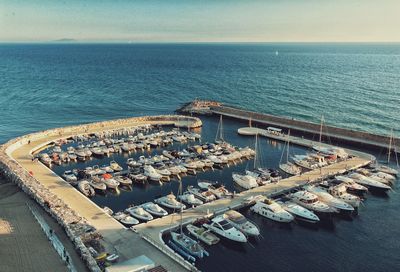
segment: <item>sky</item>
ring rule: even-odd
[[[162,1],[146,0],[115,0],[111,1],[97,0],[24,0],[0,0],[0,42],[44,42],[67,38],[87,42],[290,42],[400,42],[400,0],[266,0],[262,1],[228,0],[166,0]]]

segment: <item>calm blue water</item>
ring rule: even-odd
[[[322,113],[329,124],[386,134],[392,127],[400,136],[400,124],[398,120],[400,97],[400,44],[255,44],[251,45],[237,44],[172,45],[84,44],[41,44],[30,45],[0,44],[0,142],[25,133],[51,127],[136,115],[168,113],[174,110],[182,103],[198,97],[214,99],[253,110],[318,122]]]
[[[329,44],[301,44],[209,45],[106,45],[80,44],[24,45],[2,44],[0,50],[0,143],[19,135],[52,127],[130,116],[170,113],[181,104],[197,97],[217,100],[253,110],[318,122],[322,113],[329,124],[385,134],[393,127],[400,136],[400,124],[398,120],[400,96],[400,44],[385,45]],[[334,218],[316,227],[295,224],[283,226],[243,211],[251,219],[259,224],[264,238],[249,245],[239,246],[224,242],[208,249],[212,255],[197,264],[202,271],[363,271],[395,271],[399,269],[400,227],[400,195],[394,191],[382,196],[368,195],[365,206],[360,207],[359,215],[352,218]],[[123,192],[118,196],[110,195],[94,198],[95,203],[107,204],[115,209],[121,209],[132,203],[141,202],[152,196],[177,190],[177,183],[173,182],[163,187],[133,188],[132,192]],[[276,167],[280,157],[282,145],[267,141],[262,142],[266,164]],[[237,136],[235,130],[241,125],[227,120],[225,124],[226,138],[237,146],[251,145],[251,140]],[[227,170],[203,173],[201,177],[220,180],[231,187],[230,172],[245,168],[244,164]],[[206,139],[212,140],[218,123],[214,118],[205,118],[202,133]],[[196,178],[189,177],[184,180],[185,185],[195,183]],[[293,148],[298,155],[306,150]],[[122,164],[127,158],[116,158]],[[399,182],[394,189],[399,191]]]

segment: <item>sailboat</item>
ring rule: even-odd
[[[286,173],[292,175],[297,175],[301,174],[302,171],[300,167],[296,166],[294,163],[290,162],[289,161],[289,156],[290,130],[289,131],[287,137],[287,141],[283,150],[279,166],[280,169]],[[283,154],[285,153],[285,149],[286,151],[286,163],[282,163]]]
[[[202,258],[205,256],[209,256],[209,254],[200,244],[200,243],[191,238],[185,234],[184,234],[182,229],[183,219],[182,213],[183,209],[180,209],[180,232],[171,232],[171,239],[169,242],[172,248],[182,254],[182,255],[191,259],[189,256],[200,258]],[[180,181],[179,190],[181,193],[182,191],[182,184]]]
[[[221,143],[225,142],[224,138],[223,137],[223,124],[222,115],[220,115],[220,120],[218,126],[216,135],[215,139],[215,143]]]
[[[394,156],[396,157],[396,161],[398,168],[399,166],[399,164],[396,149],[391,146],[395,146],[393,142],[394,141],[393,134],[393,128],[391,131],[391,136],[390,134],[388,149],[387,164],[389,165],[390,162],[392,149],[394,150]],[[398,175],[399,174],[398,170],[397,170],[385,165],[380,165],[376,164],[371,167],[377,171],[379,171],[388,174],[394,175]]]

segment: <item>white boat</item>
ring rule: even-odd
[[[78,183],[78,189],[86,196],[90,197],[95,195],[95,191],[94,190],[90,185],[90,184],[87,180],[83,180]]]
[[[178,196],[178,200],[179,199],[184,202],[192,206],[196,206],[204,204],[203,203],[203,201],[202,201],[194,196],[194,195],[188,192],[187,192],[183,194]]]
[[[122,212],[117,212],[113,217],[117,220],[124,224],[129,225],[135,225],[139,223],[139,221],[131,216]]]
[[[75,183],[77,182],[77,178],[74,173],[70,170],[68,170],[63,173],[63,177],[67,182],[71,183]]]
[[[124,169],[115,161],[111,161],[110,164],[111,169],[112,169],[117,172],[117,171],[121,171]]]
[[[233,172],[232,177],[235,183],[242,187],[246,189],[250,189],[253,188],[258,187],[258,185],[257,181],[254,177],[247,175],[241,175]]]
[[[319,217],[313,212],[293,202],[289,201],[285,202],[278,202],[282,207],[285,210],[293,215],[297,218],[301,220],[306,221],[311,223],[315,223],[320,221]]]
[[[347,190],[347,188],[345,184],[338,184],[340,185],[333,186],[328,189],[328,192],[333,196],[349,204],[354,207],[359,207],[361,200],[359,197],[348,193]]]
[[[350,205],[342,200],[339,199],[334,197],[325,190],[319,187],[311,185],[309,185],[304,187],[304,189],[318,196],[319,199],[324,202],[328,205],[340,211],[354,211],[354,207]]]
[[[137,168],[141,166],[142,166],[142,164],[134,160],[133,158],[129,158],[126,163],[129,167],[133,168]]]
[[[98,178],[96,179],[92,178],[89,182],[92,187],[96,190],[105,191],[107,188],[106,184],[99,179]]]
[[[196,238],[208,245],[212,245],[216,244],[221,240],[209,230],[208,230],[202,227],[198,227],[191,224],[190,224],[186,226],[186,227],[189,233],[195,237]]]
[[[163,150],[162,153],[164,156],[172,160],[176,158],[172,155],[171,154],[169,151],[165,150]]]
[[[345,176],[337,176],[334,178],[346,186],[347,190],[348,190],[355,193],[364,193],[368,191],[368,188],[355,182],[353,179]]]
[[[230,223],[221,215],[216,217],[211,220],[210,224],[203,224],[204,227],[223,237],[224,237],[233,241],[244,243],[248,241],[246,237],[241,231],[236,228]]]
[[[382,172],[378,172],[380,171],[377,172],[372,174],[372,176],[374,176],[385,179],[392,182],[393,183],[396,179],[396,177],[394,175]]]
[[[287,163],[279,164],[279,168],[284,172],[291,175],[300,175],[302,171],[301,168],[290,162],[285,162]]]
[[[228,198],[233,197],[233,194],[226,189],[222,184],[213,184],[209,186],[208,190],[212,192],[218,199],[224,198]]]
[[[177,201],[175,196],[172,194],[170,194],[168,195],[154,200],[155,204],[156,203],[171,209],[175,209],[179,210],[187,208],[185,207],[187,206],[181,203],[182,202]]]
[[[171,232],[171,241],[176,244],[179,248],[183,250],[188,254],[194,257],[201,258],[202,258],[209,255],[200,244],[200,243],[194,240],[182,232],[180,233],[175,232]]]
[[[131,207],[126,209],[127,213],[128,212],[134,217],[141,220],[145,221],[149,221],[153,219],[153,216],[148,212],[143,209],[143,207]]]
[[[353,173],[349,174],[350,179],[351,178],[356,182],[364,186],[367,186],[372,189],[384,190],[388,190],[392,188],[391,187],[380,182],[374,179],[370,178],[358,173]]]
[[[290,213],[286,211],[277,203],[271,200],[267,199],[263,200],[265,201],[257,201],[255,205],[250,208],[250,210],[265,217],[274,221],[285,223],[288,223],[294,220],[294,218]]]
[[[102,181],[106,184],[107,188],[114,189],[115,189],[119,186],[119,182],[112,178],[108,178],[106,179],[102,179]]]
[[[230,210],[226,212],[225,212],[223,216],[229,222],[236,228],[238,229],[245,234],[249,236],[258,236],[260,235],[260,231],[257,225],[256,224],[251,222],[245,217],[240,213],[234,210]]]
[[[148,202],[141,205],[139,206],[141,207],[146,211],[153,215],[161,217],[168,215],[168,212],[164,209],[162,208],[158,205],[152,202]]]
[[[204,202],[210,202],[216,200],[216,197],[210,190],[204,191],[198,188],[192,186],[188,186],[187,188],[188,192],[192,194],[197,198]]]
[[[398,170],[394,169],[384,165],[372,165],[371,167],[377,171],[383,172],[389,174],[393,175],[397,175],[399,174]]]
[[[142,183],[142,184],[146,182],[148,178],[148,177],[142,174],[131,174],[129,175],[132,180],[138,183]]]
[[[145,165],[143,169],[144,169],[144,175],[148,177],[150,180],[155,181],[160,181],[162,177],[162,175],[157,172],[153,167],[149,165]]]
[[[129,178],[125,176],[114,176],[114,178],[116,181],[120,183],[120,185],[128,186],[132,185],[132,180]]]
[[[93,155],[99,156],[103,156],[104,154],[104,150],[103,152],[102,148],[98,147],[93,147],[95,148],[91,148],[90,151],[91,151]]]
[[[288,195],[288,196],[291,200],[297,204],[314,212],[323,213],[331,213],[336,211],[336,209],[332,208],[319,200],[318,196],[315,195],[307,191],[303,190],[304,191],[299,191]]]
[[[111,216],[112,216],[114,212],[113,211],[112,209],[106,206],[104,206],[103,209],[104,212]]]

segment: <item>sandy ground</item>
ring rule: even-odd
[[[50,243],[39,225],[25,203],[38,206],[16,186],[10,183],[1,184],[5,182],[0,180],[0,260],[0,271],[4,272],[25,271],[68,271],[66,266]],[[42,210],[41,213],[47,222],[67,248],[78,271],[88,271],[73,249],[73,246],[59,225]]]

